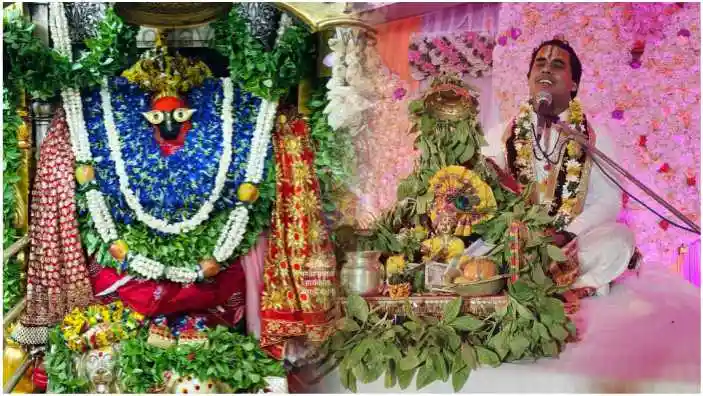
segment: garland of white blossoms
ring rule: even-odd
[[[132,191],[128,189],[129,183],[121,153],[119,135],[116,128],[107,81],[101,87],[102,108],[111,154],[119,180],[120,189],[130,207],[136,214],[138,219],[152,228],[167,233],[179,234],[192,230],[208,218],[223,189],[232,155],[233,120],[232,113],[233,84],[229,78],[222,78],[224,99],[222,104],[223,140],[223,151],[220,161],[213,192],[206,202],[192,218],[179,223],[171,224],[147,214]],[[262,99],[257,117],[255,130],[252,138],[245,178],[246,182],[257,184],[262,180],[267,151],[278,103]],[[84,119],[81,97],[77,90],[67,89],[62,92],[66,117],[70,131],[72,147],[77,161],[91,164],[93,160]],[[190,283],[203,278],[203,272],[196,263],[191,269],[168,267],[161,263],[139,254],[129,254],[126,258],[132,271],[148,279],[158,279],[162,278],[181,283]],[[221,231],[212,256],[219,262],[227,260],[243,239],[249,219],[248,209],[240,203],[230,213],[227,222]],[[114,243],[119,236],[105,199],[101,191],[93,189],[86,193],[87,205],[97,231],[105,243]],[[50,3],[51,16],[50,26],[56,49],[65,56],[71,56],[71,47],[68,31],[68,27],[62,3]],[[279,30],[279,38],[286,30]]]
[[[578,160],[582,155],[581,145],[572,139],[567,145],[563,162],[566,169],[565,181],[561,187],[561,204],[556,215],[559,222],[567,225],[573,217],[573,208],[576,203],[579,187],[582,183],[583,173],[583,164]],[[530,180],[534,180],[533,150],[534,138],[532,131],[532,120],[531,105],[526,102],[521,105],[519,114],[515,122],[515,131],[516,137],[514,145],[516,152],[515,164],[520,167],[518,172]],[[575,99],[569,103],[568,122],[572,128],[582,133],[585,133],[583,112],[580,102]],[[554,202],[544,202],[551,208]]]

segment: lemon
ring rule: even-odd
[[[76,168],[75,175],[77,182],[82,185],[88,183],[94,179],[94,168],[90,165],[81,165]]]
[[[238,192],[238,199],[243,202],[251,203],[257,200],[259,196],[259,192],[257,187],[250,183],[244,183],[239,186]]]

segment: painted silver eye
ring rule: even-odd
[[[178,108],[172,112],[175,121],[180,122],[184,122],[190,119],[192,115],[196,110],[194,109],[182,108]]]
[[[156,125],[161,124],[164,120],[164,115],[161,111],[157,110],[153,110],[151,111],[142,113],[142,114],[147,120],[149,122],[154,125]]]

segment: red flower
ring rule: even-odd
[[[696,179],[695,175],[690,175],[692,176],[687,176],[686,181],[688,186],[695,186],[696,184]]]
[[[303,301],[307,301],[308,299],[308,295],[305,293],[301,293],[300,296],[300,300]]]
[[[628,194],[627,196],[627,193],[623,192],[621,196],[621,201],[623,206],[626,206],[629,201],[630,198]]]
[[[639,138],[638,145],[641,147],[646,147],[647,143],[647,136],[645,135],[640,135]]]
[[[294,293],[292,291],[288,291],[287,293],[287,297],[290,301],[291,300],[294,298]]]
[[[187,358],[190,362],[191,361],[195,358],[195,354],[194,352],[190,352],[192,353],[188,354]]]
[[[668,163],[664,163],[659,167],[658,172],[661,173],[666,173],[670,171],[671,169]]]
[[[301,268],[300,264],[296,263],[293,265],[293,269],[297,271],[299,271]]]
[[[664,229],[662,230],[667,230],[669,226],[669,222],[666,220],[661,220],[659,223],[660,228]]]

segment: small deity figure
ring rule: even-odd
[[[435,229],[435,236],[429,239],[425,240],[422,244],[423,261],[426,262],[432,261],[444,263],[448,263],[453,259],[461,255],[465,248],[464,242],[458,237],[454,236],[454,229],[457,224],[456,218],[450,213],[444,212],[440,212],[433,225]]]
[[[116,394],[121,393],[117,380],[118,375],[116,374],[119,349],[118,344],[112,344],[112,345],[97,349],[91,349],[76,359],[76,367],[79,375],[87,377],[89,384],[89,388],[88,393],[107,394]]]

